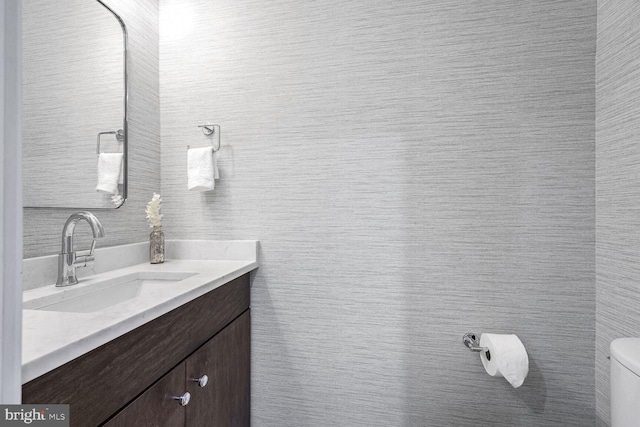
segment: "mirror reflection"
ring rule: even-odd
[[[23,157],[24,207],[113,208],[120,207],[126,198],[127,186],[126,50],[126,29],[119,17],[99,1],[81,0],[66,0],[62,3],[48,0],[31,0],[22,4],[23,53]]]

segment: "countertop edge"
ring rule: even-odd
[[[260,264],[254,260],[246,262],[247,264],[206,283],[177,295],[170,299],[119,321],[101,330],[83,337],[77,340],[22,364],[22,385],[44,374],[125,334],[148,322],[157,318],[184,304],[197,298],[214,289],[258,268]]]

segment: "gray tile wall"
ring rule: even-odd
[[[167,238],[260,239],[261,265],[252,286],[252,422],[259,426],[582,426],[595,425],[594,369],[595,315],[595,93],[596,2],[583,0],[519,2],[496,0],[473,2],[462,0],[345,1],[161,0],[162,189]],[[522,388],[515,390],[503,380],[486,376],[477,356],[463,348],[460,337],[467,331],[519,334],[529,352],[532,372]],[[221,177],[212,193],[189,193],[186,189],[186,145],[203,146],[210,142],[195,126],[209,120],[222,126]]]
[[[596,104],[596,153],[597,157],[596,176],[597,189],[596,204],[597,217],[596,226],[596,262],[597,266],[596,287],[597,304],[596,315],[596,396],[598,420],[601,425],[608,425],[610,416],[609,393],[609,344],[614,338],[640,335],[640,326],[640,215],[638,209],[640,202],[640,148],[638,144],[638,132],[640,128],[640,104],[637,99],[640,94],[640,39],[637,34],[640,27],[640,4],[633,0],[598,0],[598,22]]]
[[[147,239],[150,230],[146,222],[145,207],[153,192],[160,190],[160,122],[158,43],[158,0],[140,0],[135,2],[124,0],[109,0],[104,2],[114,9],[124,20],[127,25],[129,34],[130,64],[129,125],[130,146],[129,150],[130,168],[129,200],[119,209],[91,210],[102,220],[107,236],[98,243],[99,247],[143,241]],[[60,252],[62,228],[67,217],[79,209],[44,209],[24,208],[24,257],[30,257],[54,254]],[[86,240],[88,228],[83,224],[78,227],[80,241]]]

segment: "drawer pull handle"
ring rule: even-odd
[[[207,375],[204,375],[199,378],[192,378],[191,381],[196,382],[197,382],[200,387],[204,387],[207,385],[208,381],[209,380]]]
[[[179,401],[180,405],[184,407],[185,406],[190,402],[191,395],[189,392],[185,392],[182,396],[177,397],[175,396],[171,398]]]

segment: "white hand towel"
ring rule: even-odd
[[[188,150],[188,189],[195,191],[207,191],[214,190],[215,186],[215,179],[217,171],[215,155],[211,147],[205,147],[201,148],[192,148]]]
[[[111,194],[118,194],[118,184],[121,178],[123,153],[100,153],[98,160],[97,174],[98,176],[98,182],[95,190]]]

